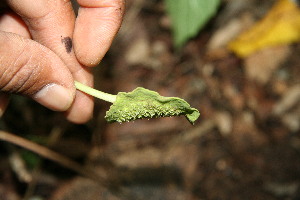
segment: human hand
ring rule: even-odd
[[[70,0],[6,0],[5,2],[8,7],[2,8],[0,14],[0,88],[1,92],[0,99],[0,114],[4,112],[6,103],[8,98],[6,93],[17,93],[28,96],[45,106],[56,111],[66,111],[66,117],[71,121],[77,123],[83,123],[91,118],[94,104],[91,97],[75,89],[74,84],[74,79],[89,86],[93,86],[93,77],[89,68],[98,64],[101,60],[109,48],[115,35],[120,27],[125,7],[125,0],[76,0],[80,6],[77,18],[75,17]]]

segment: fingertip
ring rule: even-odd
[[[72,122],[77,124],[81,124],[85,123],[91,119],[93,115],[94,102],[92,97],[85,94],[77,90],[76,93],[76,97],[72,105],[69,109],[65,114],[67,119]]]
[[[76,89],[75,98],[71,106],[65,113],[66,118],[70,121],[74,123],[79,124],[85,123],[92,118],[93,111],[94,105],[93,97],[82,92]],[[83,69],[77,71],[73,73],[73,79],[77,81],[91,87],[93,86],[93,75],[90,70],[89,68],[81,68]],[[75,88],[75,84],[73,81],[73,85]]]
[[[111,45],[113,40],[119,29],[121,25],[122,19],[122,12],[115,7],[99,7],[95,8],[85,7],[80,7],[74,30],[73,41],[75,54],[80,63],[86,66],[94,66],[98,64],[102,59],[108,50]]]

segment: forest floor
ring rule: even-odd
[[[103,119],[109,104],[96,99],[94,118],[88,124],[76,125],[65,120],[62,114],[53,112],[24,97],[12,97],[11,102],[1,121],[2,129],[45,145],[53,137],[51,149],[80,163],[95,172],[108,177],[110,190],[93,180],[81,176],[69,169],[6,142],[0,142],[0,200],[36,199],[67,200],[113,200],[117,199],[174,200],[228,200],[252,199],[259,200],[300,199],[300,44],[283,45],[264,49],[244,59],[240,59],[227,49],[217,38],[221,35],[231,34],[229,27],[234,24],[242,29],[248,28],[267,13],[274,1],[244,0],[224,0],[217,14],[196,37],[191,40],[181,49],[176,51],[172,45],[172,37],[170,29],[170,21],[166,14],[162,0],[127,0],[127,11],[123,25],[114,43],[99,67],[95,68],[95,88],[112,93],[120,91],[130,91],[138,86],[154,90],[165,96],[177,96],[185,99],[194,107],[200,110],[201,116],[193,127],[184,117],[178,117],[144,120],[119,124],[109,124]],[[26,162],[27,167],[13,165],[14,161]],[[119,185],[123,190],[116,190]]]

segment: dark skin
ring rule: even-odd
[[[121,24],[125,7],[125,0],[76,0],[80,6],[76,19],[70,0],[38,0],[34,1],[30,0],[0,0],[0,3],[3,4],[0,15],[0,87],[1,91],[0,98],[0,114],[3,113],[7,104],[7,93],[17,93],[28,96],[45,106],[53,110],[60,111],[65,111],[66,117],[71,121],[77,123],[83,123],[91,118],[93,109],[93,101],[91,97],[76,90],[74,86],[74,80],[78,81],[93,87],[93,77],[90,71],[90,67],[97,65],[108,50]]]

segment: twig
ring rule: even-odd
[[[106,177],[102,177],[98,174],[92,170],[89,169],[73,161],[72,160],[45,147],[18,136],[15,135],[11,133],[3,131],[0,131],[0,140],[6,141],[31,151],[45,158],[56,162],[65,167],[74,171],[99,183],[104,186],[109,186],[109,182]]]

